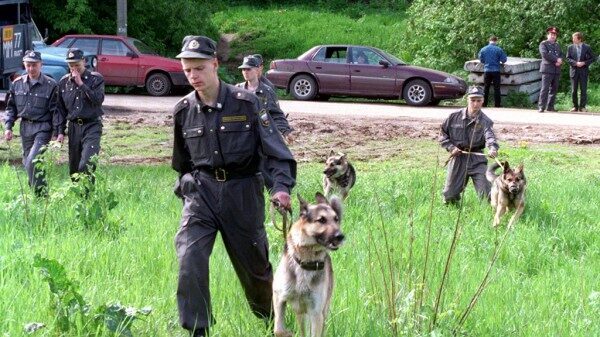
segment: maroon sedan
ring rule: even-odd
[[[444,72],[408,65],[392,55],[376,48],[350,45],[325,45],[313,47],[296,59],[275,60],[271,62],[267,77],[276,87],[286,89],[294,98],[301,100],[326,99],[330,96],[349,96],[369,98],[404,99],[407,104],[418,106],[437,103],[441,100],[461,97],[466,93],[467,83],[460,78]]]
[[[179,60],[163,57],[159,55],[141,41],[130,37],[111,35],[66,35],[53,43],[53,46],[70,48],[75,47],[98,56],[98,64],[97,71],[103,75],[107,85],[122,86],[133,86],[144,87],[149,94],[155,96],[167,95],[171,90],[173,86],[181,86],[188,85]]]

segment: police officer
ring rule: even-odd
[[[465,187],[469,177],[473,180],[474,186],[480,198],[488,198],[491,187],[485,176],[487,165],[487,158],[482,154],[485,147],[489,148],[488,155],[493,158],[497,156],[498,146],[494,132],[492,120],[481,111],[484,93],[482,88],[476,86],[470,88],[468,92],[468,106],[450,114],[448,118],[442,123],[439,141],[442,147],[452,154],[448,164],[446,183],[443,191],[444,203],[456,203],[460,200],[461,194]]]
[[[268,244],[264,224],[264,182],[259,170],[261,160],[266,161],[266,166],[273,174],[272,200],[286,209],[290,208],[290,189],[295,185],[296,163],[267,111],[260,108],[260,102],[253,93],[222,82],[217,75],[216,43],[205,36],[187,36],[183,41],[182,51],[177,57],[181,59],[183,70],[190,84],[195,90],[177,103],[174,109],[174,144],[172,166],[180,175],[175,190],[184,202],[180,227],[175,239],[179,268],[177,295],[180,323],[195,336],[204,336],[213,322],[209,284],[209,259],[217,233],[220,232],[225,246],[252,310],[257,317],[268,319],[271,311],[272,285],[272,268],[268,258]]]
[[[84,52],[79,49],[73,48],[68,50],[66,60],[69,66],[70,73],[62,77],[59,83],[59,107],[66,120],[59,131],[63,132],[67,119],[68,124],[69,170],[70,174],[79,173],[91,173],[95,168],[94,164],[90,162],[91,157],[99,153],[103,125],[101,119],[103,114],[102,105],[104,98],[104,79],[100,73],[88,71],[85,67]]]
[[[57,108],[58,87],[55,80],[41,73],[42,61],[39,51],[26,51],[23,62],[27,74],[20,76],[13,81],[9,90],[6,103],[5,138],[9,142],[13,137],[12,129],[17,118],[21,118],[20,131],[23,150],[23,163],[27,171],[29,184],[33,188],[36,195],[40,196],[47,195],[47,185],[43,171],[36,167],[35,160],[42,151],[42,147],[49,143],[52,137],[62,143],[64,135],[60,128],[62,116]]]
[[[259,80],[260,74],[259,62],[257,58],[251,55],[244,57],[243,64],[238,67],[242,72],[245,82],[238,83],[236,86],[250,91],[256,94],[259,99],[261,109],[265,109],[271,116],[277,128],[288,144],[293,143],[292,129],[289,124],[284,113],[280,108],[276,94],[272,88]],[[265,186],[270,190],[273,185],[271,174],[262,166],[261,171],[265,180]]]
[[[557,38],[559,31],[556,27],[549,27],[547,30],[547,40],[542,41],[539,46],[539,50],[542,60],[540,68],[540,72],[542,73],[542,81],[538,103],[538,112],[551,111],[556,111],[554,106],[560,78],[560,68],[563,62],[563,55],[559,45],[557,42]]]
[[[264,67],[264,62],[263,58],[261,54],[253,54],[252,56],[257,59],[259,64],[258,68],[259,72],[259,78],[260,82],[261,82],[268,86],[275,91],[275,87],[273,83],[263,75]]]

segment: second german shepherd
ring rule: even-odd
[[[503,215],[509,210],[516,210],[509,222],[508,228],[511,229],[524,210],[525,204],[525,193],[527,181],[523,171],[523,165],[521,164],[515,169],[511,169],[508,162],[503,162],[504,172],[499,176],[495,174],[496,169],[501,166],[497,163],[490,165],[486,173],[486,177],[492,184],[490,196],[490,201],[495,213],[493,224],[494,227],[498,226]]]
[[[324,330],[324,324],[328,311],[334,283],[332,264],[328,251],[337,250],[344,240],[344,236],[340,229],[342,210],[341,200],[333,196],[329,202],[325,196],[317,192],[316,197],[317,204],[309,204],[299,196],[300,206],[300,219],[293,224],[287,237],[283,255],[274,277],[273,286],[274,334],[278,337],[290,337],[294,335],[285,328],[285,307],[288,302],[296,315],[296,319],[301,336],[305,336],[305,330],[307,323],[310,327],[310,337],[321,337]]]
[[[330,197],[330,193],[335,194],[339,193],[344,201],[347,197],[350,190],[354,185],[356,181],[356,173],[353,166],[349,162],[345,154],[341,153],[336,154],[332,149],[329,156],[326,160],[323,179],[324,196]]]

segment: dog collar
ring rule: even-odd
[[[295,262],[299,264],[302,269],[307,270],[315,271],[324,269],[325,261],[309,261],[303,262],[299,260],[296,256],[293,256]]]

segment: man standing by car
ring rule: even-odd
[[[23,58],[23,63],[27,73],[15,79],[11,84],[6,101],[5,140],[10,141],[13,137],[12,129],[17,118],[21,118],[20,133],[23,150],[23,163],[27,172],[29,184],[34,189],[34,193],[38,196],[47,196],[47,184],[44,171],[36,167],[36,159],[43,149],[42,148],[50,142],[52,136],[56,137],[57,141],[62,142],[64,137],[63,132],[59,129],[62,122],[62,116],[57,108],[58,87],[55,80],[41,73],[42,61],[40,52],[30,50],[26,52]]]
[[[489,44],[481,49],[479,52],[479,56],[480,62],[484,64],[484,101],[483,106],[487,106],[489,94],[490,85],[493,84],[494,90],[494,99],[495,107],[501,107],[501,94],[500,87],[501,77],[500,75],[501,65],[507,61],[507,56],[503,49],[497,46],[497,36],[491,36],[489,40]]]
[[[442,123],[439,140],[442,147],[452,154],[448,164],[447,175],[443,195],[445,204],[457,204],[460,199],[469,177],[473,180],[474,186],[480,198],[489,198],[490,184],[486,178],[487,160],[483,153],[485,147],[489,148],[488,155],[492,158],[497,157],[498,146],[494,132],[492,120],[481,111],[483,100],[483,88],[474,86],[468,90],[468,106],[453,113]]]
[[[570,66],[570,74],[572,93],[572,98],[573,106],[571,111],[586,111],[587,97],[587,87],[590,64],[594,62],[596,58],[592,51],[591,47],[587,44],[583,43],[583,35],[581,32],[577,32],[572,35],[573,44],[568,47],[567,56],[567,61]],[[581,88],[581,96],[578,102],[578,87]]]
[[[183,41],[182,52],[176,57],[181,59],[183,71],[194,91],[178,102],[174,109],[174,142],[172,168],[180,174],[174,192],[184,200],[180,227],[175,239],[179,267],[177,295],[180,323],[195,336],[205,336],[213,321],[209,284],[209,259],[218,231],[221,236],[250,306],[256,316],[268,321],[271,311],[273,272],[268,257],[268,245],[264,222],[264,181],[260,173],[261,161],[266,161],[265,166],[273,175],[272,201],[289,210],[291,206],[289,193],[295,183],[296,163],[268,112],[260,107],[260,103],[253,93],[225,83],[218,78],[217,70],[219,65],[216,56],[216,44],[212,39],[202,36],[187,36]]]
[[[563,55],[559,45],[556,41],[559,30],[555,27],[549,27],[547,30],[547,40],[542,41],[539,46],[539,50],[542,60],[540,68],[540,72],[542,73],[541,86],[538,102],[538,112],[544,112],[544,110],[556,112],[555,106],[556,94],[558,90],[560,75],[560,68],[563,62]]]
[[[59,83],[59,107],[65,120],[59,131],[64,132],[66,122],[68,119],[69,175],[77,173],[92,173],[96,166],[90,160],[93,156],[98,154],[100,149],[100,141],[103,127],[101,117],[103,115],[102,104],[104,100],[104,80],[101,74],[95,72],[91,72],[85,68],[84,53],[79,49],[73,48],[68,50],[66,58],[70,69],[70,73],[62,77]],[[92,176],[90,181],[94,181]]]

